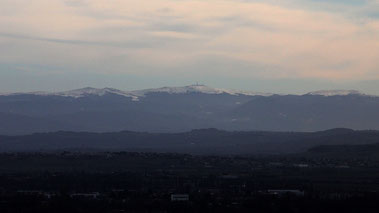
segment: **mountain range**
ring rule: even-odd
[[[255,131],[226,131],[214,129],[202,129],[179,133],[151,133],[124,131],[118,132],[101,133],[79,132],[67,132],[35,133],[30,135],[16,136],[0,136],[0,152],[38,152],[65,151],[126,151],[149,152],[164,152],[198,154],[227,154],[240,154],[253,155],[303,153],[309,150],[311,154],[317,154],[326,150],[334,150],[335,145],[354,145],[358,147],[362,147],[369,144],[379,144],[379,131],[356,131],[349,129],[338,128],[325,131],[315,132],[277,132]],[[327,147],[332,148],[318,148],[318,146]]]
[[[241,131],[261,130],[270,131],[318,131],[340,127],[362,130],[367,129],[379,129],[379,97],[365,94],[352,90],[317,91],[301,95],[262,93],[212,88],[204,85],[193,85],[181,87],[168,87],[131,91],[124,91],[111,88],[85,88],[63,92],[0,93],[0,134],[7,135],[13,135],[28,134],[37,132],[70,131],[109,132],[128,130],[132,131],[172,133],[189,131],[193,129],[214,128],[226,130]]]

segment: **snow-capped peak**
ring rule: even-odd
[[[62,92],[53,93],[54,95],[72,97],[82,97],[88,95],[93,95],[102,96],[108,93],[118,93],[122,94],[123,92],[119,90],[107,88],[99,89],[97,88],[88,87],[84,88],[78,89]]]
[[[257,95],[268,96],[273,94],[267,93],[262,93],[250,92],[234,90],[221,89],[213,88],[203,85],[195,84],[197,85],[192,85],[181,87],[165,87],[153,89],[149,89],[132,91],[129,93],[139,96],[145,96],[146,94],[155,93],[160,93],[177,94],[194,93],[215,94],[220,94],[241,95],[252,95],[250,96]]]
[[[101,88],[103,89],[89,87],[73,90],[61,92],[39,92],[17,93],[12,93],[0,94],[1,96],[8,95],[32,95],[47,96],[51,95],[54,96],[58,96],[78,98],[89,96],[103,96],[109,94],[113,94],[127,97],[132,98],[133,101],[138,101],[142,98],[149,94],[156,93],[181,94],[197,93],[210,94],[223,94],[236,95],[259,96],[271,96],[275,94],[271,93],[264,93],[245,91],[237,90],[221,89],[213,88],[203,85],[195,84],[197,85],[192,85],[180,87],[164,87],[153,89],[149,89],[129,91],[124,91],[116,89],[110,88]],[[334,96],[357,95],[366,95],[356,90],[321,90],[308,93],[306,95]]]
[[[153,89],[148,89],[132,91],[131,93],[132,93],[139,96],[143,96],[150,93],[165,93],[174,94],[193,93],[197,93],[216,94],[221,94],[227,92],[224,90],[220,89],[216,89],[203,85],[189,85],[191,86],[177,87],[164,87]]]
[[[312,95],[329,96],[338,96],[355,95],[364,95],[364,94],[356,90],[319,90],[321,91],[316,91],[308,93],[306,94],[308,95]]]
[[[138,97],[128,92],[123,91],[111,88],[103,88],[101,89],[97,88],[88,87],[84,88],[67,91],[61,92],[37,92],[17,93],[0,93],[0,96],[22,95],[28,95],[49,96],[59,96],[66,97],[79,98],[89,96],[103,96],[107,94],[114,94],[132,98],[134,101],[138,101]]]
[[[122,91],[117,89],[109,88],[105,88],[99,89],[97,88],[87,87],[85,88],[84,88],[73,90],[62,92],[55,93],[51,94],[53,95],[78,98],[88,96],[88,95],[103,96],[107,94],[114,94],[124,96],[126,97],[130,97],[134,100],[138,100],[138,97],[128,92]]]
[[[42,96],[49,95],[52,93],[41,91],[38,91],[34,92],[23,92],[7,93],[0,93],[0,96],[4,96],[19,95],[37,95]]]

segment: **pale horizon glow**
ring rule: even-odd
[[[0,92],[44,90],[64,90],[88,86],[99,87],[113,87],[126,90],[158,87],[187,85],[197,81],[215,87],[250,90],[265,92],[299,93],[327,89],[355,89],[372,94],[379,94],[379,0],[333,0],[327,1],[305,0],[197,0],[156,0],[152,1],[112,0],[0,0]]]

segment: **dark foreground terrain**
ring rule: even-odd
[[[198,156],[183,154],[130,153],[126,152],[81,153],[76,152],[36,153],[24,153],[0,154],[0,213],[13,212],[153,212],[378,212],[379,194],[379,145],[343,146],[317,146],[302,154],[274,156]],[[357,155],[352,149],[360,150]],[[182,201],[175,201],[181,197]]]

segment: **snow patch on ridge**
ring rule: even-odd
[[[0,93],[0,96],[4,96],[19,95],[33,95],[44,96],[51,95],[51,93],[42,91],[38,91],[34,92],[24,92],[8,93]]]
[[[28,95],[49,96],[59,96],[66,97],[79,98],[89,96],[91,95],[96,96],[103,96],[107,94],[114,94],[132,98],[133,101],[138,101],[138,97],[127,92],[111,88],[105,88],[101,89],[95,88],[88,87],[84,88],[61,92],[39,92],[19,93],[12,93],[0,94],[0,95],[4,96],[17,95]]]
[[[88,95],[103,96],[107,94],[113,94],[128,97],[132,98],[133,101],[139,101],[138,96],[136,96],[128,92],[123,91],[111,88],[105,88],[101,89],[95,88],[87,87],[85,88],[74,90],[64,92],[54,93],[52,94],[54,95],[61,96],[78,98],[88,96]]]
[[[109,94],[113,94],[131,98],[134,101],[139,101],[143,97],[149,94],[157,93],[180,94],[198,93],[209,94],[223,94],[236,95],[259,96],[271,96],[276,94],[270,93],[265,93],[255,92],[236,90],[222,89],[212,88],[205,85],[197,85],[193,85],[181,87],[164,87],[153,89],[149,89],[129,91],[124,91],[116,89],[110,88],[101,88],[103,89],[89,87],[73,90],[61,92],[40,92],[18,93],[0,93],[0,96],[21,95],[28,95],[51,96],[60,96],[67,97],[80,98],[88,96],[103,96]],[[355,90],[321,90],[304,94],[307,95],[334,96],[359,95],[367,95]]]
[[[356,90],[319,90],[321,91],[316,91],[308,93],[306,94],[308,95],[312,95],[329,96],[339,96],[356,95],[366,95]]]
[[[165,87],[153,89],[149,89],[132,91],[130,93],[134,94],[134,95],[142,97],[148,94],[153,93],[158,93],[179,94],[194,93],[215,94],[220,94],[239,95],[243,95],[256,96],[254,95],[269,96],[274,94],[268,93],[260,93],[244,91],[234,90],[221,89],[213,88],[203,85],[189,85],[191,86],[177,87]]]

